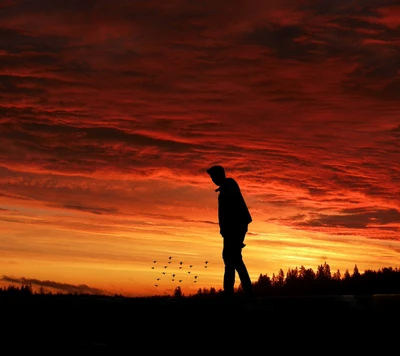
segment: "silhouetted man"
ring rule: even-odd
[[[219,187],[215,192],[219,192],[218,201],[218,216],[220,229],[220,233],[223,238],[223,251],[222,256],[225,266],[224,281],[223,286],[225,295],[230,296],[234,294],[235,271],[237,271],[242,284],[243,289],[248,296],[252,296],[252,284],[246,267],[242,258],[242,249],[245,245],[244,243],[245,236],[248,230],[248,225],[252,219],[240,190],[239,186],[233,178],[226,178],[225,171],[222,166],[217,165],[210,167],[207,171],[214,183]]]

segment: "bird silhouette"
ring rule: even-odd
[[[179,280],[179,282],[182,282],[182,280]]]
[[[158,284],[154,285],[157,287],[158,287]]]
[[[188,271],[188,275],[189,274],[192,272]]]
[[[180,262],[180,264],[181,266],[183,262]]]
[[[194,276],[195,279],[197,279],[197,276]]]
[[[173,274],[172,277],[175,277],[175,274]]]
[[[182,267],[179,267],[179,269],[182,269]]]
[[[165,270],[168,266],[164,266]]]
[[[192,266],[193,265],[188,266],[191,268]]]
[[[158,261],[154,260],[153,263],[156,263]]]
[[[205,264],[208,264],[208,261],[205,261]]]
[[[170,261],[172,258],[172,256],[170,256],[169,259]]]
[[[157,278],[158,282],[160,279],[161,278]]]
[[[198,281],[196,280],[193,282],[196,283]]]
[[[168,264],[172,263],[170,262],[172,261],[168,261]]]
[[[150,268],[154,269],[154,265],[153,267]]]
[[[174,281],[174,279],[171,280]]]
[[[165,275],[166,273],[167,272],[163,272],[161,273]]]

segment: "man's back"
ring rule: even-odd
[[[247,226],[252,220],[251,216],[240,190],[239,186],[233,178],[226,178],[225,180],[218,190],[220,193],[218,199],[219,204],[218,209],[219,222],[221,230],[228,230],[240,228],[247,228]]]

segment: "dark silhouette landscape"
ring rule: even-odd
[[[273,273],[271,277],[266,274],[260,274],[257,280],[252,285],[256,297],[303,296],[344,295],[353,295],[400,294],[400,268],[385,267],[376,271],[368,269],[361,273],[356,264],[352,272],[346,269],[343,274],[338,270],[332,273],[330,265],[326,263],[317,266],[316,272],[311,268],[299,267],[289,268],[286,273],[281,268],[277,274]],[[211,298],[218,297],[223,290],[214,288],[199,288],[197,293],[185,296],[181,287],[177,287],[172,295],[129,298],[121,294],[116,294],[112,297],[102,294],[98,291],[90,293],[56,293],[48,292],[41,288],[39,292],[34,292],[30,284],[22,284],[18,287],[14,285],[0,288],[0,301],[5,302],[23,302],[27,300],[31,301],[37,298],[48,301],[50,297],[63,296],[78,297],[80,296],[98,298],[150,299],[191,298],[195,299],[202,298]],[[243,290],[241,284],[235,290],[235,295],[239,298],[243,296]]]
[[[242,337],[264,330],[269,330],[273,333],[279,333],[278,325],[290,325],[297,322],[310,322],[310,320],[324,320],[325,326],[330,328],[336,320],[343,328],[348,322],[355,327],[361,327],[366,319],[373,320],[387,316],[393,317],[400,316],[400,269],[388,267],[377,271],[367,270],[360,274],[356,265],[351,273],[347,269],[342,276],[340,270],[332,273],[329,264],[325,263],[318,266],[316,271],[302,267],[290,269],[285,273],[282,269],[271,277],[265,274],[260,274],[258,280],[253,283],[255,298],[247,299],[240,285],[236,290],[233,299],[224,297],[222,291],[215,288],[200,288],[195,294],[185,296],[179,286],[172,295],[133,298],[120,295],[108,296],[96,294],[33,292],[31,285],[11,286],[0,289],[0,299],[3,310],[7,311],[4,322],[9,321],[11,327],[6,332],[15,332],[26,340],[33,340],[36,331],[46,334],[47,344],[81,348],[129,346],[132,341],[133,331],[136,342],[143,342],[142,337],[148,338],[153,330],[158,330],[157,335],[161,337],[159,328],[164,329],[163,334],[173,336],[174,332],[188,332],[187,328],[191,328],[201,335],[206,335],[205,329],[215,329],[218,333],[227,328],[234,328],[235,322],[230,322],[239,318],[246,328]],[[15,315],[20,315],[31,322],[19,324],[16,322]]]

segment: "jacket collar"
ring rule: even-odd
[[[227,180],[226,178],[222,183],[215,191],[216,192],[220,192],[222,188],[223,191],[224,187],[225,184]]]

